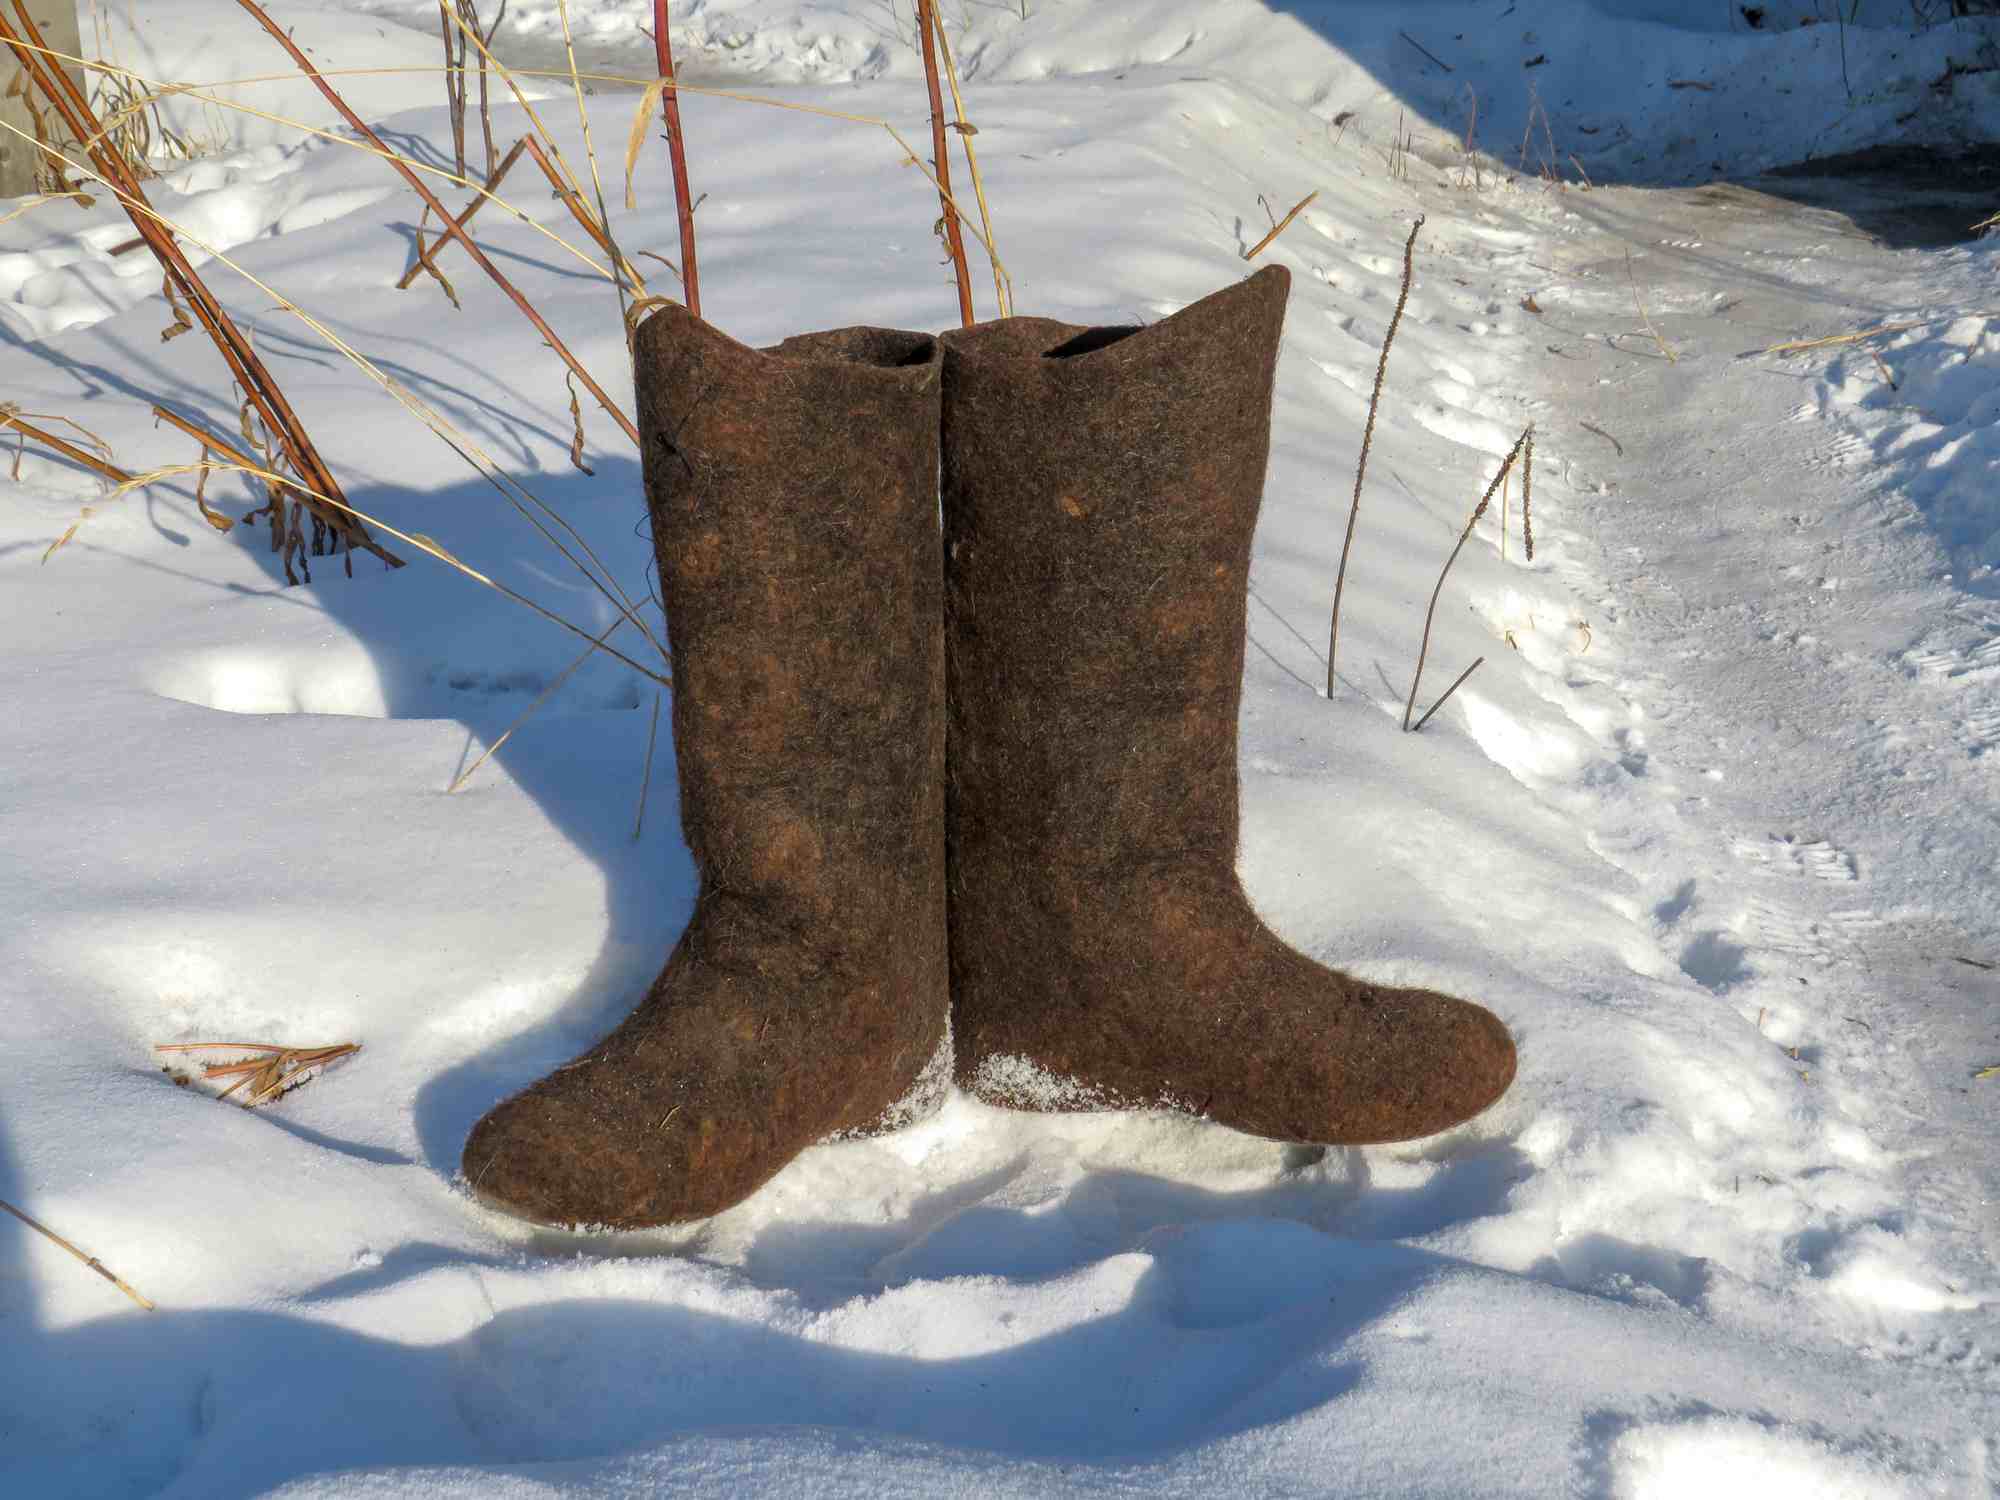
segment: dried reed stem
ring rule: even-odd
[[[1359,457],[1354,492],[1336,579],[1336,586],[1332,609],[1327,660],[1326,696],[1330,700],[1335,692],[1338,629],[1345,574],[1355,530],[1365,471],[1391,347],[1408,299],[1413,275],[1413,254],[1415,239],[1425,220],[1420,214],[1413,224],[1406,242],[1401,289],[1381,350]]]
[[[1518,439],[1472,512],[1441,572],[1427,609],[1419,656],[1408,697],[1401,727],[1407,732],[1411,728],[1410,719],[1426,658],[1436,604],[1450,570],[1477,522],[1484,513],[1533,431],[1532,425]]]
[[[1319,196],[1318,190],[1314,190],[1297,202],[1292,208],[1259,242],[1244,253],[1243,258],[1247,261],[1253,259],[1279,237],[1301,212]]]
[[[565,182],[539,140],[530,135],[524,138],[528,152],[572,217],[598,247],[604,251],[615,269],[611,277],[616,283],[621,275],[632,281],[636,296],[646,296],[647,292],[643,278],[615,243],[605,225],[592,215],[575,188]],[[600,189],[599,200],[601,211],[604,207]],[[595,175],[595,160],[593,152],[593,175]]]
[[[971,326],[974,321],[969,271],[957,215],[950,197],[949,157],[946,144],[944,117],[933,32],[938,24],[934,17],[934,0],[915,0],[922,55],[929,97],[934,169],[941,196],[940,228],[945,237],[955,276],[962,326]]]
[[[597,206],[596,228],[592,228],[587,214],[579,212],[581,203],[564,194],[564,200],[572,213],[606,251],[612,266],[614,283],[620,300],[621,316],[626,305],[627,292],[623,277],[628,267],[613,238],[581,79],[578,72],[569,13],[569,0],[558,0],[558,4],[572,89]]]
[[[489,174],[484,185],[455,219],[459,229],[464,230],[485,203],[492,199],[502,181],[528,144],[531,138],[523,135],[512,147],[496,169]],[[407,290],[421,272],[440,275],[432,261],[432,255],[450,241],[443,233],[432,246],[426,246],[419,237],[416,260],[396,283],[397,290]]]
[[[1907,331],[1924,326],[1929,320],[1913,320],[1850,333],[1811,340],[1782,343],[1769,346],[1759,352],[1763,354],[1787,354],[1864,341],[1878,336]]]
[[[640,445],[637,428],[558,337],[531,303],[460,227],[419,176],[383,145],[378,135],[346,103],[285,31],[279,27],[255,0],[238,0],[239,5],[248,12],[285,51],[325,98],[359,134],[379,148],[404,179],[438,215],[447,234],[459,241],[483,272],[510,298],[532,325],[636,446]]]
[[[272,1101],[308,1081],[312,1071],[360,1052],[360,1043],[347,1043],[305,1048],[263,1043],[179,1043],[156,1044],[155,1051],[172,1053],[208,1050],[224,1050],[259,1054],[236,1062],[203,1065],[203,1077],[209,1081],[232,1077],[237,1080],[216,1097],[220,1103],[243,1087],[251,1089],[243,1107],[252,1108]]]
[[[0,1207],[33,1230],[44,1236],[115,1286],[143,1309],[149,1311],[157,1310],[155,1304],[106,1267],[97,1259],[89,1255],[74,1244],[4,1200],[0,1200]]]
[[[982,243],[989,249],[989,263],[993,271],[996,297],[997,317],[1012,317],[1011,296],[997,260],[992,256],[993,230],[977,154],[971,140],[978,130],[966,119],[957,68],[940,14],[933,8],[932,13],[937,44],[943,58],[945,79],[952,94],[955,118],[951,125],[959,133],[961,146],[965,154],[983,229]]]
[[[679,93],[669,34],[668,0],[654,0],[654,36],[659,79],[665,84],[661,91],[661,106],[666,126],[675,197],[681,256],[680,268],[684,303],[690,312],[700,317],[700,302],[694,225],[678,100]]]
[[[132,482],[132,475],[81,448],[29,423],[3,405],[0,405],[0,424],[17,430],[68,458],[121,485]]]

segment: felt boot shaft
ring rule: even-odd
[[[673,305],[640,326],[634,351],[644,468],[673,664],[672,714],[683,830],[701,879],[694,915],[654,989],[614,1035],[482,1120],[464,1153],[467,1178],[482,1199],[540,1222],[643,1226],[710,1216],[748,1195],[806,1147],[837,1133],[896,1123],[945,1088],[948,1008],[943,865],[942,579],[936,496],[941,361],[930,336],[864,328],[796,337],[767,352],[744,347]]]
[[[951,955],[958,1078],[989,1102],[1036,1108],[1174,1106],[1265,1137],[1352,1144],[1425,1135],[1474,1115],[1505,1091],[1516,1061],[1506,1029],[1483,1009],[1436,994],[1371,986],[1308,961],[1262,927],[1237,884],[1237,731],[1251,546],[1268,456],[1271,400],[1289,276],[1271,267],[1150,327],[1089,329],[1023,317],[945,334],[943,510],[946,531]]]

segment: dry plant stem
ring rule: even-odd
[[[1407,32],[1398,30],[1398,36],[1412,47],[1446,72],[1450,73],[1454,71],[1451,65],[1444,62],[1409,36]]]
[[[102,1264],[99,1260],[87,1254],[74,1244],[4,1200],[0,1200],[0,1207],[33,1230],[42,1235],[110,1282],[147,1312],[157,1310],[155,1304]]]
[[[674,187],[681,256],[681,274],[684,304],[696,317],[701,315],[693,214],[678,103],[679,92],[671,48],[667,0],[654,0],[654,35],[658,76],[665,83],[660,100],[668,136],[668,147]]]
[[[482,206],[492,198],[501,182],[527,146],[531,138],[523,136],[509,151],[496,170],[491,172],[479,193],[454,220],[460,230],[464,230]],[[419,241],[416,262],[408,268],[396,284],[398,290],[408,289],[418,274],[428,271],[432,275],[438,274],[432,260],[435,251],[448,241],[442,236],[429,247]]]
[[[566,196],[565,201],[572,214],[598,241],[609,257],[622,314],[627,304],[627,290],[624,279],[628,267],[611,236],[609,213],[603,191],[582,81],[578,72],[567,0],[558,0],[558,11],[561,22],[571,85],[597,205],[596,228],[592,229],[588,216],[578,211],[583,205]]]
[[[955,275],[962,325],[969,327],[975,320],[972,303],[968,264],[950,191],[949,160],[945,135],[945,124],[934,42],[934,0],[916,0],[917,20],[930,103],[934,171],[941,195],[941,221]]]
[[[1655,341],[1660,350],[1669,363],[1677,363],[1677,357],[1652,323],[1641,300],[1629,248],[1624,253],[1625,262],[1636,308],[1646,331]]]
[[[283,47],[322,95],[358,133],[383,152],[402,177],[440,217],[447,234],[459,241],[483,272],[510,298],[552,349],[575,374],[600,405],[619,425],[636,447],[639,443],[638,429],[567,348],[534,307],[461,228],[423,181],[382,143],[378,135],[348,106],[342,97],[322,77],[315,66],[255,0],[237,0],[239,4]]]
[[[617,246],[600,220],[591,214],[575,189],[566,183],[538,140],[530,136],[524,138],[528,152],[572,217],[598,247],[604,251],[614,269],[611,279],[618,281],[621,275],[631,281],[636,296],[645,296],[646,290],[643,279]],[[600,192],[600,210],[604,204]]]
[[[1481,655],[1457,677],[1424,715],[1412,727],[1411,732],[1415,733],[1420,732],[1430,719],[1449,699],[1463,682],[1467,680],[1479,666],[1483,665],[1485,658]]]
[[[1882,326],[1867,330],[1817,339],[1776,344],[1759,351],[1763,354],[1787,354],[1859,342],[1878,336],[1907,331],[1924,326],[1928,320],[1916,320]]]
[[[952,123],[960,138],[980,215],[983,233],[982,242],[988,248],[990,265],[993,271],[996,297],[997,317],[1012,317],[1011,295],[1004,283],[997,259],[992,255],[993,230],[977,154],[971,139],[978,131],[966,119],[957,68],[940,14],[933,8],[932,13],[937,44],[943,59],[945,80],[952,94],[955,118]]]
[[[48,65],[49,52],[23,1],[14,0],[19,32],[0,17],[0,39],[12,49],[26,77],[53,103],[76,139],[89,143],[90,161],[100,179],[119,197],[133,223],[224,358],[236,380],[276,438],[307,493],[338,497],[341,489],[268,369],[183,255],[161,217],[154,212],[135,175],[121,157],[102,140],[102,127],[79,89],[62,68]],[[379,547],[351,517],[336,510],[319,513],[348,544],[350,554],[357,545],[378,555],[390,566],[402,566],[401,559]]]
[[[1411,728],[1410,719],[1424,666],[1437,602],[1451,567],[1498,489],[1532,434],[1531,426],[1518,439],[1472,512],[1441,572],[1427,609],[1419,655],[1406,704],[1401,728],[1406,732]]]
[[[0,408],[0,424],[17,430],[68,458],[121,485],[131,484],[133,476],[125,471],[5,410]]]
[[[1317,198],[1319,190],[1313,190],[1292,207],[1285,217],[1274,226],[1259,242],[1244,253],[1243,258],[1247,261],[1253,259],[1279,237],[1301,212]]]
[[[1533,428],[1527,431],[1523,454],[1523,490],[1522,523],[1526,561],[1532,563],[1534,557],[1531,506],[1534,441]]]
[[[1420,214],[1413,224],[1406,242],[1403,275],[1398,299],[1387,330],[1379,359],[1358,462],[1353,498],[1336,579],[1336,586],[1332,609],[1327,660],[1326,696],[1330,700],[1335,692],[1338,630],[1344,579],[1355,530],[1367,459],[1380,401],[1390,349],[1407,302],[1413,276],[1413,254],[1415,239],[1425,220]]]
[[[454,23],[452,12],[458,0],[439,0],[440,22],[444,64],[444,83],[453,140],[455,168],[461,177],[466,171],[465,144],[465,121],[466,105],[464,67],[466,46]],[[457,41],[457,54],[455,59],[453,46],[455,37]]]

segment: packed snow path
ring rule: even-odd
[[[0,576],[15,648],[0,659],[0,1038],[17,1064],[0,1102],[0,1194],[74,1237],[162,1304],[150,1317],[17,1225],[0,1225],[0,1491],[44,1496],[874,1494],[1985,1496],[2000,1473],[1991,1081],[1995,1036],[1994,758],[2000,715],[1991,387],[2000,367],[1989,249],[1892,254],[1827,215],[1727,190],[1583,193],[1457,161],[1438,132],[1397,150],[1398,102],[1357,84],[1355,66],[1294,26],[1276,98],[1237,57],[1211,69],[1194,35],[1103,7],[1035,7],[1046,26],[1085,25],[1097,75],[994,87],[976,99],[991,193],[1025,310],[1094,323],[1156,317],[1239,275],[1264,211],[1326,189],[1267,253],[1295,272],[1253,592],[1242,742],[1245,884],[1287,940],[1322,960],[1480,998],[1521,1037],[1522,1078],[1489,1116],[1431,1142],[1318,1154],[1156,1116],[1019,1117],[965,1102],[896,1137],[815,1149],[739,1210],[672,1235],[544,1236],[477,1212],[452,1179],[469,1122],[621,1016],[674,937],[691,893],[660,744],[644,836],[632,837],[651,695],[610,662],[588,665],[457,795],[442,790],[575,656],[570,642],[505,602],[418,567],[283,589],[259,532],[211,535],[182,486],[105,503],[96,479],[30,450],[0,496]],[[416,214],[364,156],[261,137],[163,181],[159,194],[499,453],[644,591],[635,465],[593,416],[589,479],[569,468],[567,396],[495,292],[454,271],[467,311],[391,288]],[[936,328],[953,316],[927,229],[935,210],[876,131],[806,132],[796,116],[707,114],[703,283],[713,321],[753,343],[844,320]],[[125,233],[101,201],[0,225],[10,401],[83,419],[129,468],[187,460],[151,400],[233,427],[227,382],[109,250]],[[610,618],[449,455],[364,380],[217,272],[360,502],[600,630]],[[1422,701],[1481,653],[1487,662],[1420,736],[1397,731],[1425,600],[1475,495],[1527,421],[1538,423],[1535,562],[1487,516],[1446,586]],[[152,1042],[263,1035],[367,1049],[271,1111],[223,1110],[157,1074]],[[1323,697],[1326,606],[1367,400],[1411,219],[1425,213],[1415,289],[1393,352],[1344,608],[1338,691]],[[482,233],[596,370],[622,368],[611,292],[497,214]],[[1773,342],[1917,318],[1923,326],[1867,346],[1739,359]],[[908,121],[911,91],[894,81],[797,97]],[[621,240],[671,250],[674,222],[655,170]],[[424,90],[394,126],[435,153],[445,127]],[[1408,6],[1383,6],[1368,56],[1401,59]],[[797,57],[798,35],[769,28],[747,51]],[[46,566],[41,555],[87,502],[97,511]],[[606,99],[598,140],[622,139],[624,104]]]

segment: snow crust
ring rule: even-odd
[[[1986,132],[1991,76],[1931,87],[1950,59],[1977,65],[1993,22],[1899,31],[1881,6],[1834,26],[1734,27],[1727,9],[1571,0],[1499,17],[1491,3],[1056,5],[948,8],[1002,247],[1025,311],[1092,323],[1159,317],[1243,273],[1242,251],[1311,188],[1321,196],[1265,253],[1295,273],[1253,584],[1241,751],[1245,888],[1288,942],[1369,978],[1473,995],[1514,1028],[1523,1071],[1498,1108],[1442,1138],[1363,1150],[1303,1151],[1160,1112],[1010,1113],[960,1094],[896,1133],[817,1147],[736,1211],[667,1233],[554,1236],[486,1214],[454,1178],[470,1122],[613,1025],[657,970],[693,900],[664,714],[640,822],[653,685],[581,643],[440,566],[314,563],[312,585],[288,590],[260,528],[214,534],[180,479],[112,500],[98,476],[27,445],[0,479],[0,1044],[0,1196],[74,1240],[161,1304],[150,1316],[10,1217],[0,1228],[0,1493],[51,1497],[792,1495],[1987,1496],[2000,1481],[2000,1257],[1989,1066],[2000,1061],[1994,754],[2000,738],[1999,316],[1990,246],[1900,251],[1765,185],[1659,186],[1855,145]],[[561,373],[500,295],[444,252],[462,312],[427,281],[397,293],[419,210],[379,163],[336,142],[217,113],[211,152],[156,183],[160,207],[367,353],[563,514],[637,598],[649,566],[635,460],[610,421],[587,410],[581,474]],[[937,204],[882,130],[690,95],[684,102],[710,319],[750,343],[847,322],[942,328],[956,313],[930,230]],[[192,459],[153,401],[234,433],[235,395],[200,336],[158,341],[170,316],[103,197],[0,222],[1,399],[82,422],[134,471]],[[597,633],[616,614],[449,450],[259,290],[208,263],[357,503]],[[902,7],[712,0],[675,13],[691,69],[922,130]],[[615,293],[533,227],[489,210],[479,236],[615,394],[628,380]],[[157,1041],[363,1042],[365,1050],[266,1111],[223,1108],[160,1074]],[[1398,731],[1425,603],[1475,496],[1527,422],[1537,423],[1533,561],[1490,512],[1445,586],[1420,701],[1478,656],[1486,662],[1418,737]],[[159,0],[128,30],[164,75],[241,79],[283,62],[222,0]],[[1326,609],[1375,364],[1418,213],[1417,277],[1390,364],[1343,608],[1339,691],[1324,697]],[[435,8],[371,0],[372,19],[305,3],[273,11],[350,66],[428,66]],[[433,77],[384,73],[351,88],[405,150],[449,151]],[[1595,189],[1514,170],[1528,80]],[[620,243],[678,255],[664,168],[649,145]],[[638,3],[580,0],[571,11],[600,57],[645,66]],[[634,95],[605,86],[591,100],[599,150],[622,143]],[[553,7],[520,5],[510,45],[545,59]],[[545,691],[548,701],[458,793],[444,789]],[[524,215],[573,236],[560,203],[510,182]],[[1786,355],[1760,350],[1900,322],[1903,332]],[[574,162],[584,147],[568,103],[543,109]],[[231,515],[256,503],[234,477],[207,491]],[[1462,151],[1469,83],[1487,156]]]

